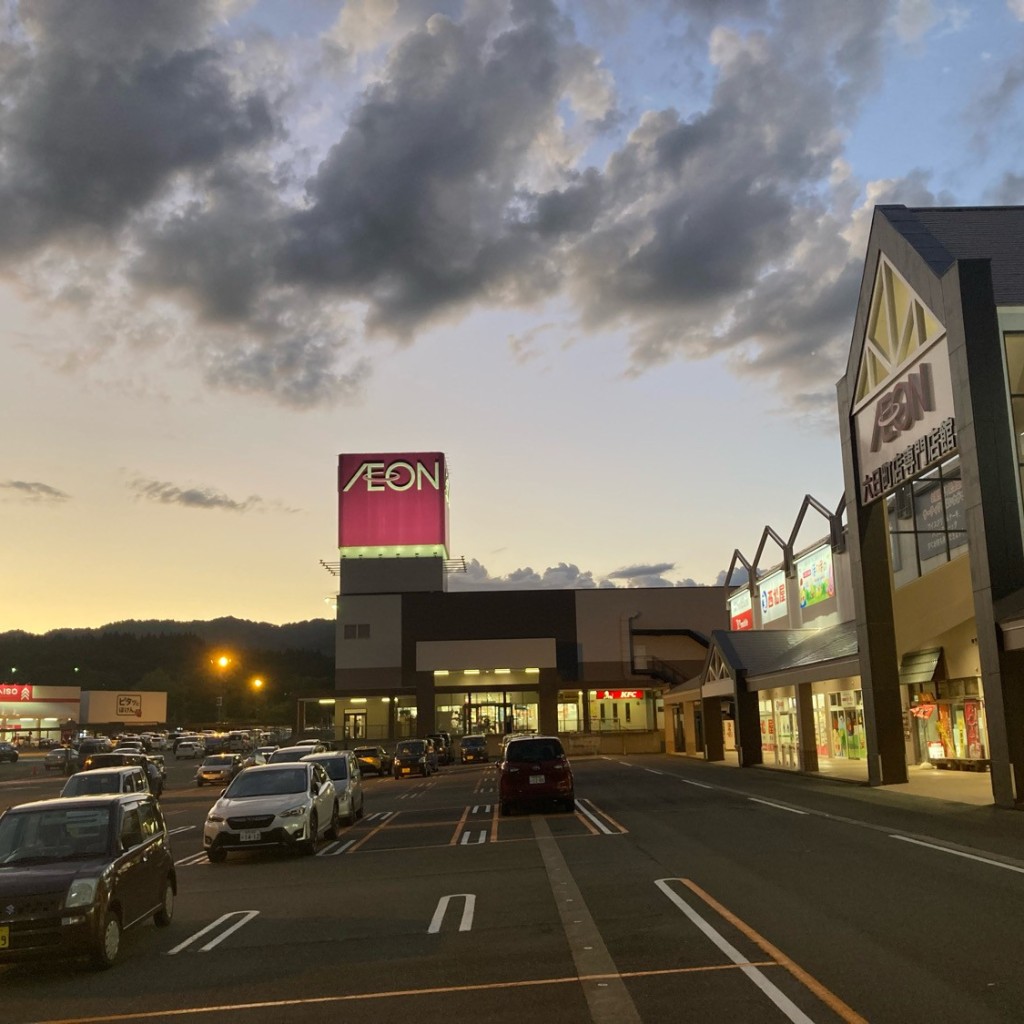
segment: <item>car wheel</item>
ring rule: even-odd
[[[309,824],[309,838],[302,843],[301,848],[301,852],[305,855],[310,856],[315,854],[318,835],[319,825],[317,814],[314,810],[310,815]]]
[[[340,820],[338,804],[336,800],[332,809],[332,815],[331,822],[326,834],[326,838],[333,840],[338,838],[340,833],[341,820]]]
[[[203,786],[203,782],[197,779],[196,786],[201,788]]]
[[[570,794],[566,799],[564,803],[565,812],[572,813],[575,811],[575,801],[574,794]]]
[[[356,813],[356,818],[361,819],[364,814],[364,799],[361,795],[360,803],[358,809]]]
[[[154,914],[154,921],[157,926],[162,927],[166,927],[170,925],[173,917],[174,903],[175,896],[174,888],[171,880],[169,876],[164,883],[163,895],[161,906]]]
[[[223,848],[212,846],[206,849],[208,860],[213,863],[221,863],[225,862],[227,855],[226,851]]]
[[[91,958],[94,967],[98,969],[108,969],[115,963],[120,949],[121,935],[121,924],[120,919],[116,911],[108,908],[105,912],[99,931],[95,938]]]

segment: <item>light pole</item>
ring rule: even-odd
[[[234,664],[234,659],[228,655],[223,654],[211,659],[211,663],[219,673],[220,683],[220,693],[216,696],[217,716],[217,720],[218,724],[223,723],[226,719],[224,708],[224,692],[226,689],[226,679],[228,671]]]

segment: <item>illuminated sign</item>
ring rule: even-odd
[[[885,391],[859,408],[854,416],[861,486],[861,504],[866,505],[916,477],[929,467],[948,457],[958,449],[947,341],[944,337],[888,384]]]
[[[835,582],[831,547],[826,545],[817,549],[797,562],[797,576],[800,598],[800,608],[806,608],[820,603],[835,597]]]
[[[33,690],[31,685],[14,684],[9,683],[5,684],[0,684],[0,699],[5,700],[12,700],[29,702],[33,700]]]
[[[745,588],[728,599],[730,621],[730,629],[739,631],[753,629],[753,613],[750,592]]]
[[[339,548],[344,558],[362,555],[448,555],[448,478],[444,453],[369,454],[343,454],[339,456]]]
[[[771,574],[759,583],[762,624],[786,616],[788,612],[786,586],[786,579],[783,571],[778,571]]]
[[[142,718],[142,698],[141,694],[126,694],[120,693],[116,695],[116,714],[118,718],[127,717]]]
[[[643,699],[645,691],[641,690],[597,690],[596,695],[598,700],[609,699]]]

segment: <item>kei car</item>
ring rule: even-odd
[[[213,863],[223,863],[229,852],[275,847],[282,847],[313,855],[320,837],[337,838],[339,823],[339,808],[335,788],[323,765],[308,761],[261,765],[248,768],[235,777],[208,813],[204,826],[203,844],[208,858]]]
[[[3,740],[0,744],[0,763],[7,761],[12,763],[17,762],[19,756],[17,748],[11,743]]]
[[[59,746],[49,750],[44,759],[44,768],[46,772],[57,771],[63,774],[70,774],[76,771],[78,766],[78,759],[77,752],[70,747]]]
[[[159,927],[171,924],[177,885],[166,826],[156,800],[148,792],[47,800],[13,806],[0,817],[0,964],[32,958],[88,957],[96,967],[109,968],[119,956],[122,932],[152,918]]]
[[[549,803],[569,811],[575,808],[574,777],[559,737],[549,736],[527,736],[512,739],[506,746],[503,759],[499,767],[499,805],[501,814],[505,815],[522,806]]]
[[[461,738],[460,743],[460,760],[462,764],[489,761],[489,756],[486,735],[468,735]]]
[[[408,739],[397,742],[393,759],[393,772],[395,779],[416,774],[426,777],[438,770],[437,757],[431,739]]]
[[[124,765],[126,766],[104,767],[76,773],[68,778],[60,794],[62,798],[112,793],[149,792],[151,788],[146,769],[138,765]]]

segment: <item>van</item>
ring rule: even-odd
[[[83,767],[85,762],[91,755],[98,753],[108,753],[113,751],[113,745],[110,739],[106,737],[85,737],[79,741],[78,748],[78,767],[80,771]]]

